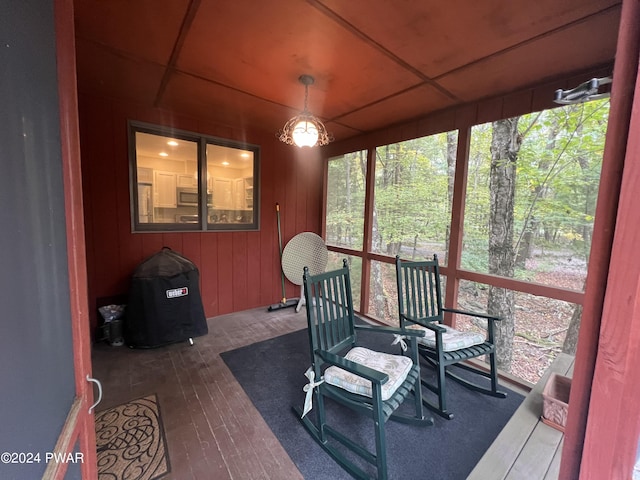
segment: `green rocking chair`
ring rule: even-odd
[[[385,424],[388,419],[425,426],[433,424],[433,418],[424,416],[420,382],[420,374],[416,338],[422,336],[423,332],[414,331],[406,332],[396,328],[355,324],[349,270],[345,259],[343,268],[313,276],[305,267],[303,281],[306,300],[309,338],[312,365],[305,374],[310,382],[304,389],[306,393],[304,410],[293,407],[302,424],[323,449],[343,468],[352,476],[359,479],[371,478],[388,479],[385,436]],[[329,425],[325,404],[327,398],[372,419],[375,436],[375,452],[357,443],[351,438]],[[387,354],[357,346],[357,332],[365,330],[388,335],[408,335],[414,348],[408,351],[411,356]],[[414,396],[414,405],[409,412],[397,412],[398,408],[408,396]],[[355,462],[356,456],[344,454],[349,451],[356,454],[363,462]]]
[[[424,399],[425,405],[446,419],[453,419],[453,414],[447,410],[446,381],[447,376],[468,388],[494,397],[505,398],[507,393],[498,390],[497,368],[495,356],[494,333],[494,322],[502,320],[495,316],[442,307],[440,276],[437,254],[432,260],[415,262],[403,261],[397,255],[396,265],[399,319],[401,328],[409,330],[416,329],[425,332],[425,337],[417,339],[420,356],[436,370],[436,384],[423,378],[422,384],[438,396],[438,405]],[[444,325],[444,312],[449,312],[478,318],[486,320],[486,334],[460,331]],[[489,379],[490,386],[484,386],[455,374],[449,370],[453,366]],[[489,371],[471,365],[464,361],[486,355],[489,359]]]

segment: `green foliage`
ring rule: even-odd
[[[345,246],[351,248],[362,248],[363,236],[366,163],[366,151],[360,151],[330,159],[328,165],[328,185],[326,225],[327,229],[327,241],[333,244]]]
[[[529,114],[520,118],[519,127],[522,143],[517,159],[516,192],[514,210],[515,252],[528,241],[528,250],[541,249],[572,252],[586,261],[592,233],[608,115],[609,100],[601,100]],[[472,132],[465,216],[463,267],[486,272],[480,259],[483,247],[475,247],[488,239],[487,227],[490,204],[488,185],[490,161],[491,123],[473,127]],[[526,279],[528,275],[522,270],[515,275]],[[529,241],[524,233],[531,233]]]
[[[590,247],[608,114],[608,99],[571,106],[566,106],[522,116],[518,123],[522,142],[517,161],[516,186],[514,212],[514,251],[532,252],[565,251],[586,261]],[[402,249],[421,248],[426,251],[437,246],[446,247],[451,219],[450,189],[453,179],[448,159],[455,156],[455,142],[447,143],[446,133],[378,147],[375,153],[375,178],[372,251],[393,256]],[[363,237],[366,166],[366,150],[330,159],[328,167],[327,224],[328,243],[357,249],[363,248]],[[468,168],[462,262],[463,268],[486,272],[489,237],[490,194],[489,190],[492,123],[473,126]],[[517,263],[516,278],[530,279],[532,274],[523,269],[525,263]]]
[[[471,238],[465,240],[462,256],[462,263],[468,270],[484,272],[488,271],[488,258],[487,254],[488,248],[488,241],[484,240],[481,238]]]
[[[379,243],[373,248],[381,253],[395,254],[401,245],[407,246],[427,242],[444,244],[447,230],[450,222],[450,205],[448,199],[447,133],[399,143],[378,148],[376,152],[376,177],[374,205]]]

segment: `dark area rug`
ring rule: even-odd
[[[154,394],[96,413],[95,423],[96,427],[98,478],[102,480],[152,480],[157,479],[169,472],[170,468],[165,439],[157,398]]]
[[[523,400],[522,395],[509,391],[506,400],[475,393],[451,381],[448,384],[448,406],[455,416],[453,420],[445,420],[425,408],[425,414],[434,416],[434,426],[419,427],[388,421],[386,427],[388,471],[390,479],[409,479],[428,478],[446,480],[464,480]],[[292,405],[302,407],[304,400],[303,386],[308,382],[304,374],[310,363],[308,337],[306,329],[220,354],[222,358],[306,479],[313,480],[330,480],[351,478],[321,448],[306,431],[291,409]],[[373,430],[372,421],[327,399],[327,411],[343,432],[368,445],[372,444]],[[370,348],[398,353],[398,347],[389,345],[394,338],[387,335],[360,334],[360,343]],[[425,391],[431,400],[435,399],[432,393]],[[431,371],[426,366],[422,371]],[[315,413],[315,407],[308,415]]]

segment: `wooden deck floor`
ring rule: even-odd
[[[179,480],[202,479],[210,480],[241,479],[302,479],[301,475],[287,454],[219,356],[222,352],[307,327],[304,309],[297,315],[292,307],[267,313],[266,307],[209,319],[209,334],[195,339],[195,346],[189,346],[186,342],[156,349],[135,350],[103,344],[94,345],[92,356],[93,362],[93,376],[103,383],[104,398],[97,411],[152,393],[157,394],[165,431],[172,473],[162,478]]]
[[[153,393],[157,394],[168,447],[171,471],[164,479],[188,480],[265,479],[303,479],[300,473],[226,366],[220,357],[220,353],[307,327],[304,309],[297,315],[292,307],[268,313],[266,307],[208,319],[209,334],[195,339],[193,347],[186,342],[155,349],[129,349],[125,347],[113,347],[103,343],[92,346],[93,376],[103,383],[104,398],[97,411]],[[495,477],[481,477],[488,480]]]

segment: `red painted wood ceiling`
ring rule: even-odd
[[[596,68],[613,65],[621,5],[619,0],[401,0],[217,0],[75,0],[78,90],[170,110],[238,128],[246,126],[276,132],[288,119],[303,109],[305,88],[297,81],[301,73],[315,76],[315,84],[309,88],[308,109],[324,121],[329,131],[339,140],[418,117],[444,108],[529,87]]]

